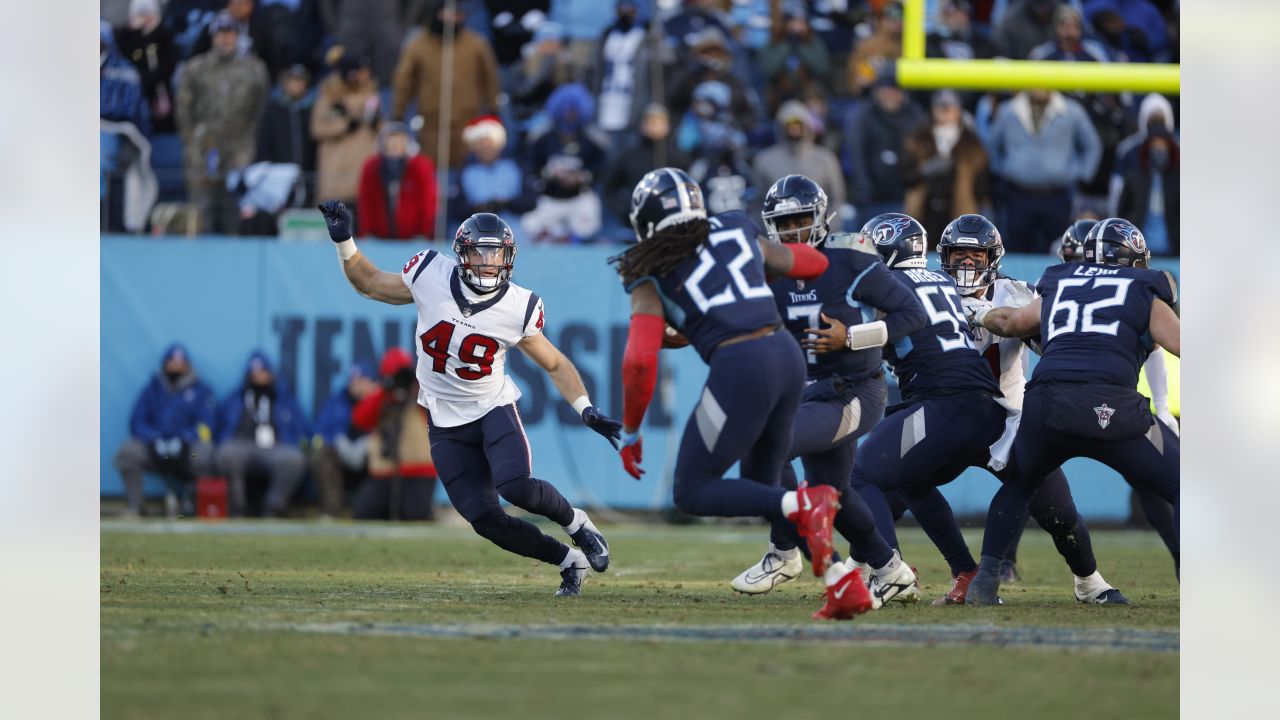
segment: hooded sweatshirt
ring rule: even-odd
[[[247,361],[242,385],[224,399],[220,413],[219,442],[235,439],[245,439],[256,442],[264,449],[279,445],[295,444],[309,433],[304,416],[294,397],[286,379],[277,375],[269,359],[261,351],[254,351]],[[274,380],[271,385],[261,388],[253,387],[249,381],[250,370],[259,364],[273,374]]]
[[[168,377],[163,370],[164,362],[177,352],[189,358],[186,348],[182,344],[174,343],[165,349],[160,359],[160,367],[135,401],[130,417],[130,431],[133,437],[145,443],[150,443],[158,439],[180,438],[188,444],[210,439],[214,423],[216,401],[212,390],[193,370],[182,376]]]

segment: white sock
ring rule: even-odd
[[[585,554],[581,551],[571,547],[564,560],[558,565],[562,569],[570,567],[578,567],[582,568],[587,567],[588,563]]]
[[[781,509],[785,517],[789,517],[799,511],[798,493],[795,491],[789,491],[784,494],[781,503]]]
[[[800,553],[799,548],[792,548],[789,550],[781,550],[770,544],[770,552],[780,557],[785,560],[791,560],[797,557]]]
[[[1109,586],[1099,572],[1095,570],[1093,574],[1085,577],[1075,576],[1075,589],[1082,594],[1091,594],[1106,588]]]
[[[877,575],[889,570],[895,569],[901,561],[900,551],[894,549],[890,559],[882,566],[878,568],[872,568]]]
[[[569,525],[562,526],[566,533],[571,535],[579,530],[588,519],[586,513],[582,510],[577,508],[573,508],[574,516]]]
[[[824,583],[828,588],[836,584],[851,571],[844,563],[831,563],[824,575]]]

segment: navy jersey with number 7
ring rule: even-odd
[[[1075,262],[1048,267],[1037,286],[1041,299],[1042,356],[1033,373],[1032,384],[1057,380],[1102,382],[1136,388],[1140,369],[1153,347],[1149,326],[1152,305],[1158,299],[1172,305],[1176,300],[1176,289],[1167,273],[1151,269],[1087,264]]]
[[[661,298],[665,320],[682,334],[706,362],[723,341],[768,327],[781,325],[772,292],[766,282],[762,254],[757,242],[759,230],[746,214],[740,211],[730,211],[710,217],[710,235],[698,252],[661,277],[641,277],[627,288],[628,293],[642,283],[652,282]]]
[[[974,391],[987,391],[994,397],[1003,397],[988,364],[976,350],[954,281],[949,275],[928,269],[894,269],[891,273],[919,299],[928,317],[928,326],[888,344],[885,357],[896,375],[904,402]]]

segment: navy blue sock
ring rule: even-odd
[[[875,527],[883,541],[891,548],[898,548],[899,544],[894,525],[894,516],[883,492],[876,486],[867,482],[861,481],[855,475],[852,481],[853,491],[859,495],[873,519]],[[862,557],[858,548],[851,546],[851,556],[860,562],[867,562],[866,558]]]
[[[939,490],[935,486],[921,491],[902,495],[916,520],[947,561],[953,575],[959,573],[972,572],[978,567],[967,546],[956,521],[951,507]]]
[[[981,555],[999,560],[1005,557],[1009,547],[1020,530],[1026,523],[1030,498],[1029,494],[1015,482],[1008,482],[1001,485],[992,500],[986,522]]]

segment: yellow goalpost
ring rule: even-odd
[[[903,56],[897,63],[897,80],[902,87],[911,89],[1018,90],[1042,88],[1055,90],[1106,93],[1129,92],[1154,92],[1169,95],[1180,95],[1180,65],[1148,63],[1110,63],[1010,60],[956,60],[925,57],[925,0],[904,0],[903,37]]]

